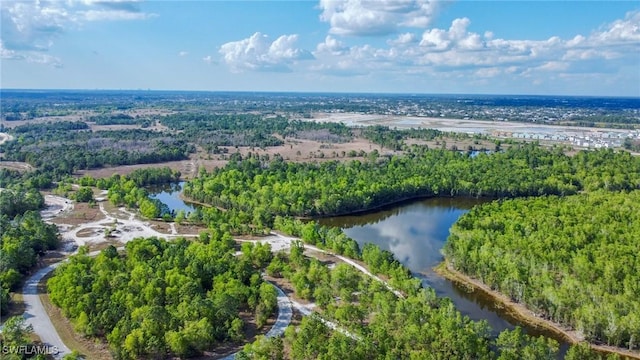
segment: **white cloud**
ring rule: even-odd
[[[215,61],[211,55],[206,55],[208,56],[203,57],[203,59],[202,59],[205,63],[210,64],[215,63]]]
[[[255,32],[251,37],[237,41],[225,43],[220,47],[219,52],[223,57],[226,64],[230,66],[233,71],[238,72],[245,70],[276,71],[291,71],[290,66],[299,60],[312,59],[313,57],[309,51],[294,47],[299,35],[294,34],[290,35],[283,35],[271,42],[268,36],[259,32]]]
[[[404,46],[413,44],[417,42],[418,38],[416,34],[412,33],[404,33],[399,35],[398,36],[398,37],[392,40],[387,40],[387,44],[394,46]]]
[[[319,7],[322,11],[320,19],[331,24],[330,33],[340,35],[368,36],[377,35],[387,35],[395,32],[401,27],[425,28],[430,24],[437,8],[435,1],[429,0],[320,0]]]
[[[324,42],[318,44],[316,48],[316,52],[321,53],[331,53],[335,55],[339,55],[344,53],[348,48],[340,41],[328,35],[326,37]]]
[[[183,57],[187,56],[189,53],[186,51],[180,51],[179,53],[178,51],[178,56]]]
[[[15,60],[23,60],[25,57],[22,55],[13,50],[6,49],[3,44],[1,38],[0,41],[0,58],[2,59]]]
[[[155,14],[149,14],[137,12],[133,12],[121,10],[89,10],[85,11],[79,11],[76,13],[78,20],[95,21],[111,21],[134,20],[142,20],[156,16]]]
[[[70,29],[79,29],[84,23],[96,21],[138,20],[148,18],[155,15],[142,12],[139,8],[138,1],[126,1],[122,0],[98,1],[89,0],[77,1],[70,0],[64,1],[55,1],[38,0],[34,1],[4,1],[0,3],[0,13],[2,25],[0,36],[3,48],[2,58],[24,59],[31,62],[61,66],[60,59],[43,53],[52,48],[56,39]]]
[[[590,40],[594,43],[606,45],[624,44],[633,43],[638,44],[640,41],[640,11],[626,13],[625,19],[617,20],[606,26],[603,30],[596,32],[591,35]]]
[[[537,70],[547,71],[552,72],[565,71],[569,69],[570,64],[566,62],[558,61],[549,61],[535,68]]]
[[[574,79],[594,73],[622,77],[622,69],[637,69],[640,64],[640,12],[633,12],[588,34],[579,34],[567,39],[554,36],[544,40],[514,39],[505,39],[488,30],[478,34],[468,30],[471,22],[468,18],[455,19],[448,28],[433,28],[424,30],[421,34],[413,32],[404,32],[386,42],[387,46],[379,47],[368,45],[347,46],[329,35],[324,42],[318,44],[314,53],[316,59],[308,69],[323,74],[342,76],[358,76],[370,74],[391,79],[429,78],[431,82],[444,81],[465,81],[470,87],[474,84],[493,84],[493,79],[501,83],[523,80],[522,84],[544,84],[550,86],[563,79]]]

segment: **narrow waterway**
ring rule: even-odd
[[[422,279],[424,284],[434,289],[439,296],[450,298],[460,312],[474,320],[486,320],[491,327],[494,335],[506,329],[512,329],[517,325],[522,325],[512,318],[491,299],[478,292],[469,293],[465,289],[435,273],[432,269],[443,261],[442,249],[449,234],[449,230],[459,217],[475,206],[490,200],[467,198],[432,198],[397,205],[384,210],[361,215],[345,216],[321,219],[320,224],[339,227],[349,236],[360,244],[373,243],[383,249],[391,251],[399,261],[409,268],[416,276]],[[534,335],[544,335],[554,338],[560,342],[562,355],[569,345],[552,334],[523,326],[527,333]]]
[[[478,292],[469,293],[465,289],[435,273],[433,268],[444,260],[441,251],[449,234],[449,229],[458,218],[474,206],[489,201],[485,199],[461,198],[432,198],[400,204],[381,210],[364,214],[320,219],[319,222],[324,225],[340,227],[349,236],[358,242],[361,246],[367,243],[374,243],[383,249],[391,251],[399,261],[409,268],[416,276],[422,279],[425,285],[433,288],[439,296],[450,298],[461,313],[474,320],[486,320],[491,327],[494,335],[506,329],[512,329],[519,324],[489,298]],[[180,196],[183,182],[166,187],[151,189],[152,196],[167,204],[172,211],[183,210],[188,213],[195,210],[196,205],[185,203]],[[534,335],[544,335],[554,338],[560,342],[560,353],[564,354],[568,346],[565,342],[552,334],[523,326],[527,333]]]

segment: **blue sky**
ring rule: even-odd
[[[640,1],[448,1],[414,0],[217,1],[42,0],[38,1],[1,1],[1,88],[126,89],[207,90],[222,91],[287,91],[518,94],[640,96]]]

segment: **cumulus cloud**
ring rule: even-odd
[[[226,64],[230,66],[233,71],[238,72],[245,70],[272,71],[291,71],[290,66],[301,60],[313,59],[313,55],[308,51],[294,46],[299,36],[295,34],[289,35],[282,35],[274,41],[271,41],[268,36],[259,32],[255,32],[251,37],[237,41],[225,43],[220,47],[219,52],[222,56]]]
[[[630,66],[640,64],[640,12],[630,12],[624,17],[587,34],[564,39],[554,36],[544,40],[504,39],[488,30],[480,34],[468,30],[471,22],[468,18],[455,19],[448,28],[433,28],[424,30],[421,35],[411,32],[402,33],[387,42],[388,47],[380,48],[364,45],[347,47],[330,36],[318,45],[314,54],[323,64],[317,64],[311,69],[325,73],[334,71],[340,75],[354,74],[358,75],[364,72],[385,71],[408,74],[443,74],[455,72],[460,76],[469,75],[476,78],[488,78],[501,76],[516,77],[542,77],[565,73],[593,71],[613,71],[612,61]]]
[[[187,56],[189,53],[186,51],[180,51],[179,53],[178,51],[178,56],[183,57]]]
[[[413,44],[417,42],[418,38],[416,34],[412,33],[404,33],[399,35],[398,36],[398,37],[394,39],[386,41],[388,42],[386,43],[392,46],[405,46]]]
[[[331,24],[330,33],[338,35],[370,36],[379,35],[386,35],[396,32],[400,27],[426,28],[431,22],[437,9],[437,3],[432,0],[320,0],[319,7],[322,11],[320,19]]]
[[[88,0],[78,1],[51,1],[40,0],[36,1],[6,1],[0,3],[0,17],[2,24],[0,35],[3,50],[0,54],[4,59],[20,59],[36,63],[49,64],[56,66],[61,66],[60,59],[43,53],[48,51],[53,46],[56,39],[70,29],[78,29],[85,23],[95,21],[137,20],[149,18],[156,15],[142,12],[139,7],[138,1],[121,0],[99,1]]]
[[[339,55],[344,53],[348,48],[340,41],[328,35],[323,42],[318,44],[316,48],[316,52],[321,53],[330,53],[335,55]]]

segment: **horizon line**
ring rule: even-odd
[[[97,88],[92,89],[84,88],[6,88],[0,87],[0,92],[5,91],[16,92],[20,91],[61,92],[69,92],[73,91],[82,92],[170,92],[197,93],[242,93],[275,94],[328,94],[351,95],[395,95],[418,96],[518,96],[541,97],[561,97],[606,98],[617,98],[640,99],[640,95],[636,96],[630,95],[578,95],[548,94],[538,94],[532,93],[528,94],[522,93],[517,94],[499,93],[446,93],[424,92],[387,92],[383,91],[379,92],[339,91],[319,91],[271,90],[196,90],[174,89],[145,89],[141,88],[131,89]]]

